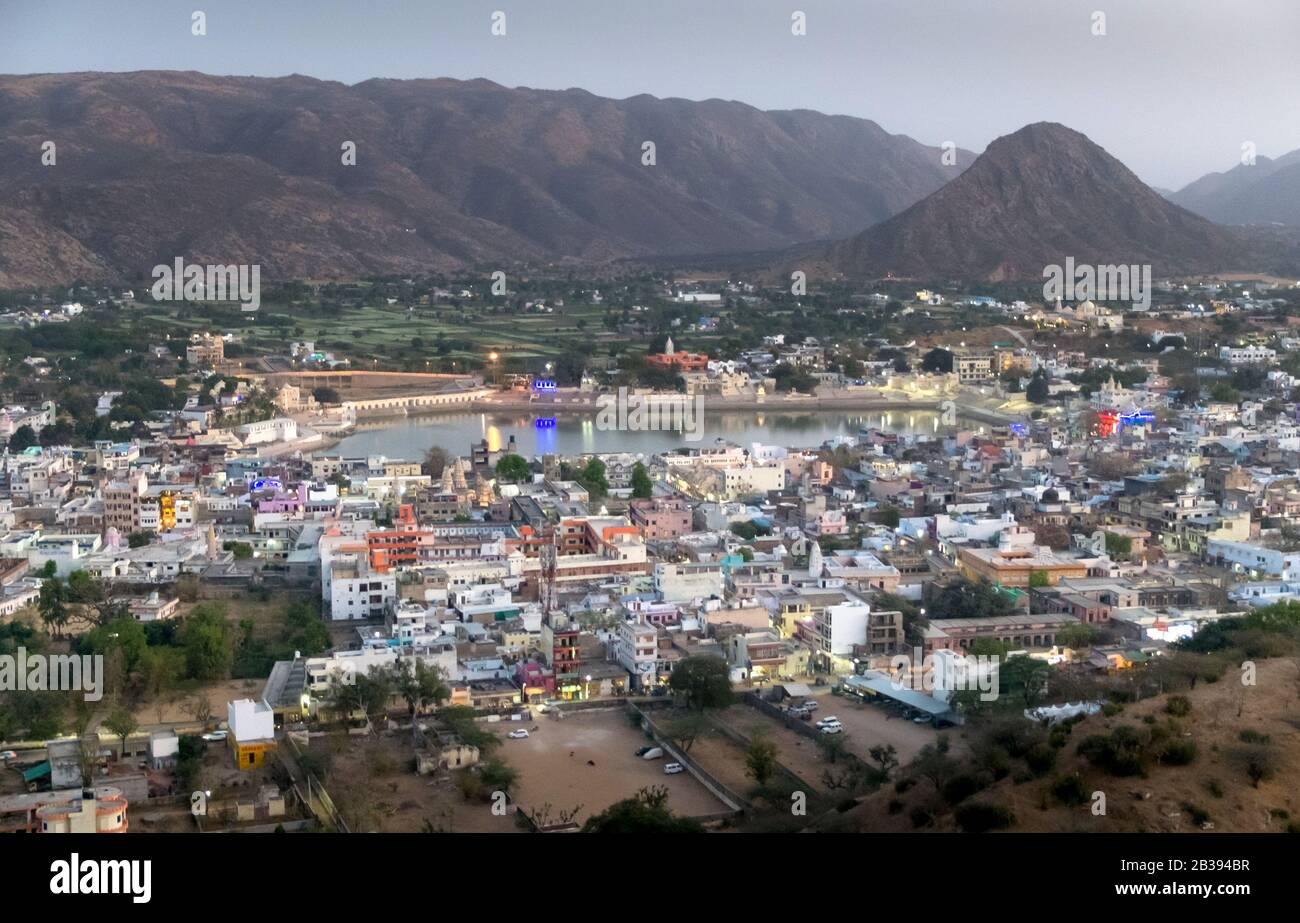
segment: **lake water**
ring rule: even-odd
[[[355,457],[378,454],[391,458],[420,459],[428,448],[437,445],[456,455],[468,454],[472,446],[486,438],[493,451],[505,445],[513,435],[519,452],[527,457],[553,453],[563,455],[624,452],[649,455],[681,447],[713,446],[719,439],[747,447],[754,443],[792,447],[817,447],[835,436],[855,436],[866,426],[903,434],[937,433],[941,429],[936,412],[901,411],[867,413],[834,411],[796,412],[747,411],[706,414],[703,439],[691,442],[674,432],[601,430],[596,427],[594,417],[575,415],[554,417],[554,425],[539,427],[534,416],[523,412],[472,413],[403,418],[367,423],[332,447],[314,454]]]

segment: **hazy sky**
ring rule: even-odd
[[[217,74],[282,75],[296,73],[353,83],[372,77],[485,77],[509,86],[580,87],[614,98],[638,94],[735,99],[763,108],[806,108],[871,118],[887,129],[933,144],[948,140],[977,151],[994,138],[1037,120],[1060,121],[1087,134],[1152,184],[1176,188],[1206,172],[1231,168],[1248,140],[1269,157],[1300,148],[1300,0],[480,0],[0,0],[0,73],[187,68]],[[496,9],[506,12],[507,35],[491,36],[490,19]],[[191,11],[207,14],[207,36],[190,35]],[[791,14],[806,12],[807,35],[791,35]],[[1096,10],[1106,13],[1104,37],[1092,34]]]

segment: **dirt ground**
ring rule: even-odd
[[[838,717],[843,725],[849,751],[867,760],[870,747],[882,744],[891,744],[895,747],[900,763],[905,764],[913,759],[925,745],[936,741],[940,733],[930,725],[919,725],[897,715],[892,716],[882,707],[828,694],[813,696],[820,705],[811,718],[813,722],[830,715]],[[951,728],[947,735],[953,745],[957,745],[957,736]]]
[[[669,790],[668,807],[680,816],[702,816],[726,810],[725,806],[688,773],[664,775],[664,760],[647,761],[635,755],[637,749],[648,744],[644,734],[632,727],[621,708],[606,711],[569,713],[563,720],[542,718],[529,739],[505,740],[497,755],[520,772],[516,801],[524,808],[535,808],[549,802],[555,810],[566,811],[582,805],[575,819],[578,823],[614,803],[633,796],[639,789],[661,785]]]
[[[148,702],[139,705],[133,713],[140,725],[152,725],[160,723],[191,722],[195,720],[192,704],[197,697],[207,697],[214,722],[226,721],[228,703],[233,700],[247,698],[258,700],[265,685],[265,679],[238,679],[206,684],[193,691],[176,690],[163,697],[161,703]],[[161,718],[159,708],[161,704]]]
[[[738,704],[715,714],[718,720],[733,730],[751,739],[757,734],[761,734],[777,746],[779,762],[798,775],[816,792],[823,788],[822,775],[832,765],[824,759],[816,742],[793,731],[780,722],[747,705]],[[747,780],[742,792],[753,786],[753,780]],[[742,750],[740,757],[742,775],[744,771]]]
[[[466,800],[448,774],[420,776],[413,771],[411,741],[405,733],[391,736],[312,738],[311,751],[333,751],[331,767],[324,786],[353,832],[421,832],[427,829],[426,823],[438,832],[519,832],[513,817],[494,815],[487,803]]]

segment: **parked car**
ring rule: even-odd
[[[676,774],[684,772],[684,767],[682,764],[675,762],[665,763],[664,770],[665,774]]]
[[[655,760],[663,757],[664,751],[659,747],[652,747],[641,754],[642,758],[646,760]]]
[[[819,727],[821,733],[830,735],[843,733],[843,729],[841,725],[837,724],[830,724]]]
[[[841,723],[837,716],[828,716],[820,720],[815,724],[819,728],[823,728],[829,726],[840,726]]]
[[[529,731],[521,728],[508,733],[507,737],[511,739],[521,739],[530,737]]]
[[[802,703],[801,707],[810,711],[815,711],[819,707],[819,703],[815,700],[809,699]]]
[[[201,735],[201,739],[208,741],[225,741],[229,733],[223,729],[211,732],[205,733]]]
[[[642,757],[652,749],[654,749],[653,746],[648,745],[638,748],[635,752],[635,756]]]
[[[17,758],[17,752],[13,750],[0,751],[0,761],[8,762],[9,761]]]
[[[920,715],[912,719],[913,723],[922,724],[926,724],[931,723],[931,719],[928,716]]]

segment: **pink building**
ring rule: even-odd
[[[632,523],[639,528],[647,540],[673,539],[683,534],[693,531],[692,512],[688,503],[680,498],[635,499],[629,506],[629,517]]]

